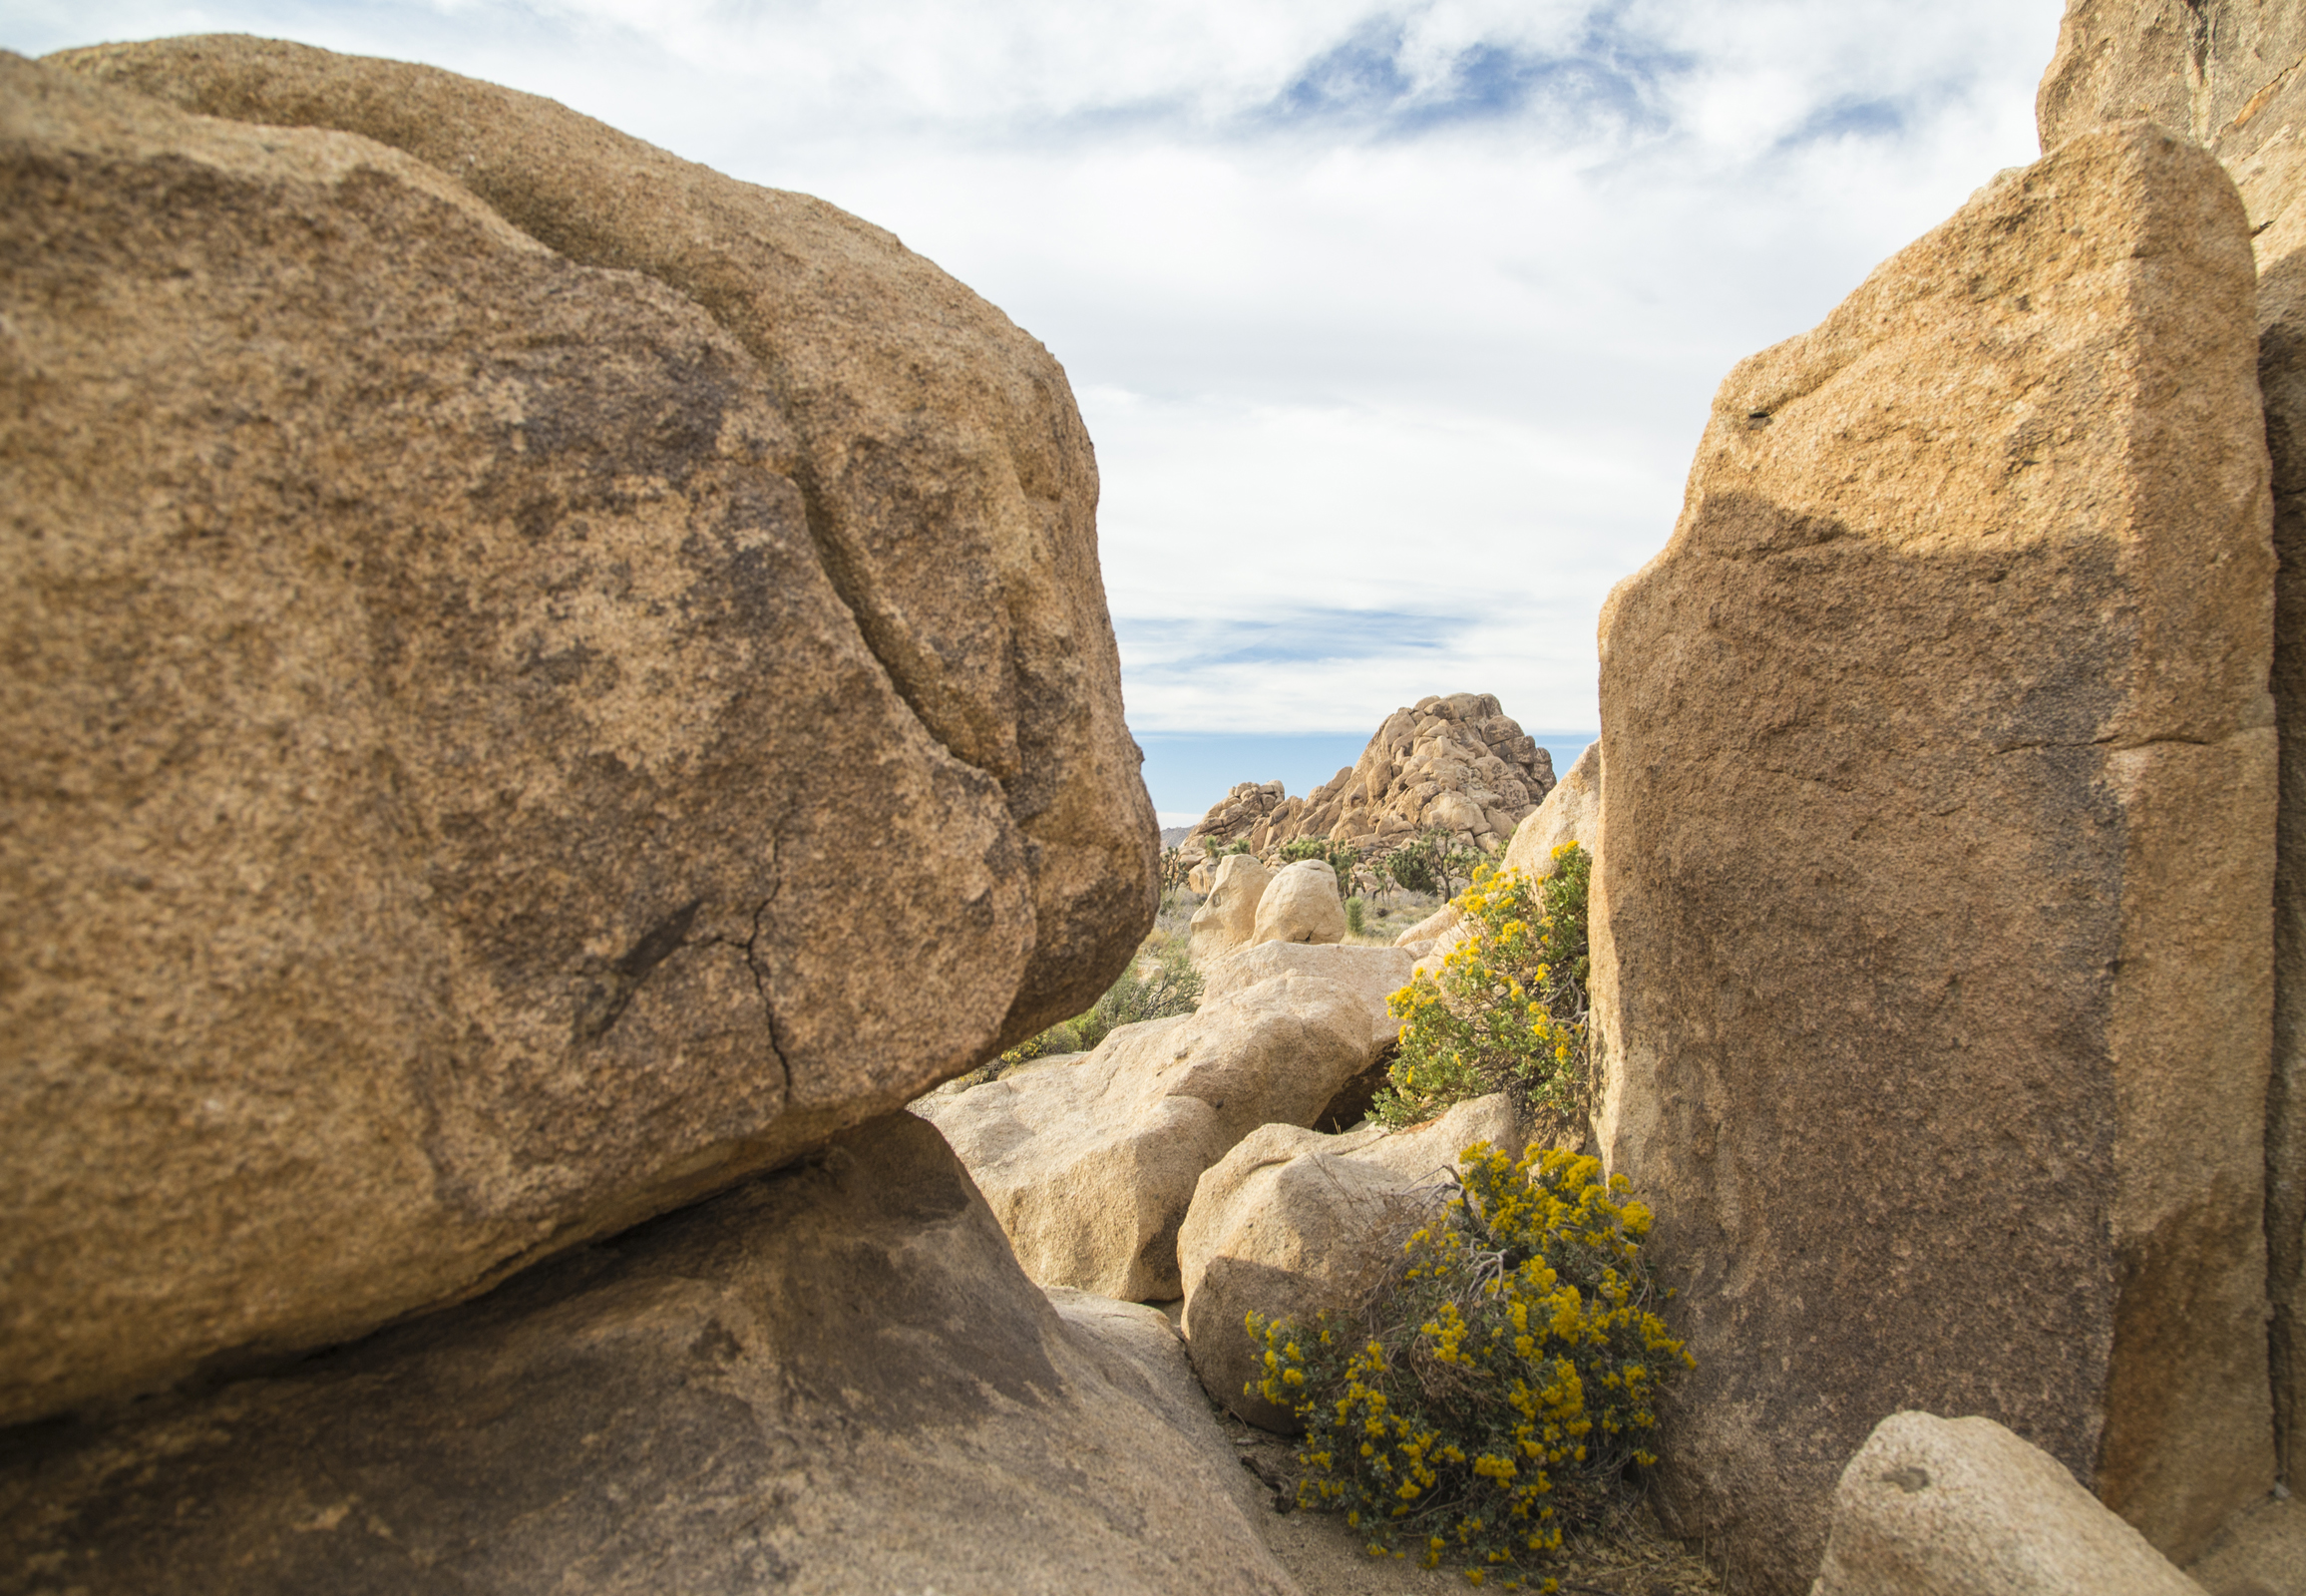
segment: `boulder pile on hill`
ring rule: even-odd
[[[1438,829],[1487,853],[1501,849],[1556,783],[1550,756],[1502,708],[1494,694],[1461,693],[1426,697],[1391,713],[1354,763],[1303,798],[1290,798],[1281,782],[1239,784],[1209,810],[1181,844],[1189,864],[1226,845],[1245,842],[1260,857],[1276,856],[1290,842],[1309,837],[1376,847],[1404,841],[1425,829]]]

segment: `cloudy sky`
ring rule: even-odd
[[[2054,47],[2061,0],[0,0],[0,45],[28,54],[107,39],[236,30],[433,64],[545,95],[742,179],[816,194],[896,231],[1045,341],[1067,368],[1099,454],[1102,553],[1130,711],[1159,809],[1197,812],[1233,780],[1283,777],[1299,793],[1355,751],[1388,710],[1430,692],[1485,691],[1565,756],[1597,725],[1593,630],[1604,594],[1664,544],[1713,389],[1736,358],[1811,325],[1881,258],[1945,216],[2000,168],[2033,160],[2032,90]]]

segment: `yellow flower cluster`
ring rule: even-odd
[[[1620,1179],[1602,1180],[1596,1159],[1533,1148],[1519,1160],[1479,1142],[1460,1154],[1458,1190],[1437,1221],[1408,1236],[1400,1288],[1354,1324],[1326,1317],[1317,1337],[1252,1312],[1247,1328],[1265,1344],[1264,1377],[1250,1389],[1305,1420],[1300,1505],[1343,1511],[1382,1555],[1406,1534],[1426,1565],[1464,1558],[1469,1578],[1496,1567],[1507,1588],[1521,1588],[1525,1564],[1560,1547],[1565,1525],[1586,1519],[1619,1483],[1627,1464],[1656,1461],[1637,1441],[1655,1429],[1658,1383],[1693,1362],[1654,1311],[1641,1246],[1653,1220]]]
[[[1388,999],[1389,1011],[1403,1023],[1389,1087],[1374,1105],[1379,1119],[1398,1125],[1422,1121],[1467,1098],[1509,1088],[1565,1114],[1581,1106],[1587,1091],[1587,901],[1592,861],[1576,843],[1555,850],[1556,869],[1541,882],[1516,871],[1477,870],[1474,883],[1454,901],[1471,933],[1445,956],[1439,974],[1421,973]]]

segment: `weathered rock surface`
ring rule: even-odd
[[[2306,1501],[2294,1494],[2271,1493],[2230,1517],[2202,1553],[2181,1570],[2213,1596],[2285,1596],[2299,1587],[2301,1570],[2306,1570]]]
[[[1164,1301],[1181,1295],[1176,1238],[1201,1173],[1257,1127],[1270,1122],[1308,1125],[1374,1054],[1364,1004],[1352,991],[1329,981],[1293,974],[1205,1001],[1197,1013],[1121,1026],[1088,1056],[1071,1065],[1011,1073],[960,1093],[926,1099],[917,1108],[946,1135],[987,1200],[1027,1274],[1044,1286],[1066,1286],[1129,1301]]]
[[[982,1201],[932,1128],[899,1114],[841,1136],[825,1155],[537,1268],[485,1297],[268,1376],[137,1408],[120,1422],[56,1424],[16,1437],[0,1467],[0,1591],[79,1590],[94,1596],[463,1590],[946,1592],[1295,1592],[1245,1514],[1244,1476],[1211,1418],[1173,1334],[1156,1311],[1038,1290],[1022,1276]]]
[[[1259,904],[1275,874],[1253,855],[1239,854],[1223,858],[1210,878],[1206,898],[1190,922],[1189,954],[1194,964],[1205,966],[1254,941]]]
[[[1203,999],[1206,1003],[1287,975],[1306,976],[1336,983],[1353,995],[1368,1022],[1372,1051],[1398,1038],[1400,1022],[1387,1009],[1387,998],[1408,983],[1415,958],[1407,950],[1343,944],[1323,945],[1271,942],[1254,945],[1213,962],[1205,971]]]
[[[1396,936],[1394,946],[1421,956],[1437,942],[1455,932],[1463,923],[1463,914],[1454,904],[1443,904],[1427,917]]]
[[[1252,1310],[1307,1326],[1395,1264],[1401,1241],[1415,1224],[1404,1220],[1447,1197],[1446,1175],[1466,1146],[1483,1141],[1519,1153],[1520,1123],[1507,1096],[1499,1094],[1459,1104],[1429,1124],[1395,1134],[1373,1126],[1333,1136],[1281,1123],[1258,1128],[1201,1176],[1177,1242],[1185,1297],[1184,1325],[1194,1368],[1211,1396],[1248,1422],[1287,1434],[1303,1429],[1295,1416],[1245,1390],[1259,1372],[1263,1349],[1246,1331],[1246,1316]]]
[[[1287,798],[1286,784],[1278,780],[1261,783],[1247,782],[1236,784],[1195,823],[1178,847],[1189,856],[1210,851],[1217,845],[1250,840],[1264,828],[1273,813]]]
[[[2145,119],[2211,148],[2257,123],[2248,143],[2281,138],[2299,103],[2286,98],[2301,88],[2289,75],[2306,54],[2306,15],[2294,7],[2251,0],[2069,0],[2055,54],[2037,93],[2037,119],[2045,151],[2100,126]]]
[[[1323,838],[1374,847],[1404,841],[1427,826],[1451,831],[1455,841],[1494,851],[1555,784],[1550,754],[1528,737],[1491,694],[1460,693],[1426,697],[1389,715],[1356,762],[1302,799],[1291,799],[1280,782],[1238,785],[1212,808],[1181,846],[1190,854],[1227,842],[1246,841],[1254,852],[1276,857],[1284,844],[1302,838]]]
[[[1250,943],[1341,944],[1346,935],[1346,918],[1336,872],[1328,861],[1307,858],[1285,866],[1273,876],[1258,900]]]
[[[1816,1567],[1838,1468],[1880,1418],[1907,1407],[1990,1415],[2049,1451],[2166,1554],[2181,1558],[2271,1475],[2261,1218],[2274,750],[2266,685],[2272,571],[2245,216],[2215,162],[2146,125],[2086,135],[1979,193],[1953,219],[1887,262],[1817,329],[1741,363],[1721,388],[1669,549],[1613,595],[1602,619],[1603,825],[1595,925],[1596,1020],[1608,1067],[1599,1131],[1610,1159],[1660,1212],[1653,1257],[1683,1288],[1680,1326],[1699,1362],[1678,1402],[1659,1497],[1678,1532],[1707,1537],[1755,1591],[1801,1591]]]
[[[1502,864],[1539,880],[1553,874],[1555,849],[1572,842],[1581,845],[1588,854],[1599,854],[1602,776],[1599,739],[1589,745],[1542,803],[1516,827]]]
[[[2125,1596],[2202,1596],[2202,1588],[2163,1558],[2138,1532],[2082,1488],[2060,1462],[1989,1418],[1945,1419],[1925,1412],[1901,1411],[1882,1420],[1846,1466],[1836,1487],[1826,1555],[1810,1596],[2069,1596],[2082,1592],[2121,1593]]]
[[[1056,362],[1005,318],[883,232],[816,200],[730,182],[543,101],[425,69],[231,38],[103,48],[54,66],[0,58],[0,490],[5,692],[0,692],[0,1420],[170,1382],[201,1364],[337,1342],[794,1155],[1089,1001],[1126,960],[1154,907],[1154,825],[1126,728],[1094,553],[1092,455]],[[231,120],[194,118],[97,77]]]
[[[2087,0],[2069,5],[2055,58],[2040,87],[2038,115],[2045,150],[2106,121],[2141,114],[2208,147],[2233,177],[2247,209],[2258,273],[2259,374],[2271,460],[2277,575],[2273,679],[2281,747],[2275,917],[2274,1074],[2268,1097],[2267,1207],[2277,1424],[2285,1475],[2298,1484],[2306,1454],[2306,11],[2294,5],[2164,0]]]

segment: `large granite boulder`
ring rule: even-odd
[[[2206,146],[2228,168],[2247,209],[2258,273],[2258,363],[2271,465],[2277,571],[2273,684],[2281,742],[2275,914],[2276,961],[2273,1075],[2267,1103],[2267,1218],[2278,1440],[2285,1474],[2298,1484],[2306,1461],[2306,8],[2230,0],[2071,0],[2036,107],[2045,151],[2106,121],[2143,115]]]
[[[2058,1461],[1989,1418],[1950,1419],[1919,1411],[1900,1411],[1883,1419],[1845,1467],[1836,1486],[1826,1554],[1809,1596],[2074,1596],[2085,1591],[2137,1596],[2202,1596],[2201,1588],[2152,1548],[2138,1532],[2082,1488]]]
[[[1348,928],[1335,868],[1324,859],[1303,859],[1290,864],[1277,871],[1260,896],[1249,942],[1253,945],[1279,943],[1315,945],[1342,944]]]
[[[2269,1039],[2274,746],[2267,682],[2273,569],[2245,214],[2214,160],[2147,124],[2083,135],[1978,193],[1956,216],[1884,264],[1818,328],[1741,363],[1720,389],[1669,548],[1614,593],[1602,616],[1603,824],[1595,921],[1595,1025],[1608,1069],[1597,1133],[1660,1214],[1654,1261],[1682,1290],[1679,1325],[1699,1363],[1676,1403],[1657,1497],[1677,1533],[1706,1537],[1751,1590],[1800,1592],[1818,1564],[1835,1475],[1877,1421],[1902,1407],[1986,1415],[2046,1450],[2178,1561],[2271,1478],[2261,1163]]]
[[[1540,806],[1518,825],[1504,854],[1503,867],[1520,870],[1537,880],[1551,875],[1555,866],[1554,851],[1571,842],[1582,846],[1589,855],[1599,851],[1602,788],[1601,743],[1598,739],[1588,745]]]
[[[1454,903],[1444,903],[1428,916],[1396,935],[1393,946],[1410,952],[1419,959],[1445,940],[1461,940],[1457,935],[1466,922],[1463,914]]]
[[[1190,922],[1189,955],[1195,964],[1203,967],[1253,942],[1260,900],[1275,874],[1253,855],[1237,854],[1224,857],[1210,877],[1206,900],[1195,912]]]
[[[890,235],[816,200],[727,181],[547,102],[430,70],[236,38],[107,47],[44,66],[0,57],[1,491],[6,691],[0,693],[0,1421],[352,1336],[785,1160],[1089,1002],[1127,960],[1155,905],[1155,826],[1126,727],[1093,547],[1094,464],[1061,370],[1040,345]]]
[[[1353,996],[1367,1019],[1373,1051],[1397,1039],[1401,1022],[1387,1008],[1390,997],[1408,984],[1416,956],[1406,949],[1344,944],[1266,942],[1243,949],[1212,962],[1204,972],[1203,1000],[1204,1004],[1286,975],[1308,976],[1339,984]]]
[[[926,1098],[917,1108],[943,1131],[987,1199],[1028,1275],[1044,1286],[1067,1286],[1129,1301],[1167,1301],[1181,1295],[1176,1238],[1202,1172],[1259,1126],[1273,1121],[1308,1126],[1375,1054],[1364,1006],[1351,990],[1318,977],[1286,975],[1204,1002],[1197,1013],[1117,1027],[1095,1051],[1073,1062],[1016,1071],[959,1092]]]
[[[1061,1593],[1090,1589],[1283,1596],[1298,1589],[1260,1543],[1246,1477],[1212,1419],[1173,1333],[1158,1311],[1037,1289],[1021,1274],[983,1203],[934,1129],[900,1113],[838,1137],[821,1157],[534,1269],[485,1297],[270,1374],[141,1405],[114,1420],[41,1425],[0,1463],[0,1587],[110,1595],[434,1591],[742,1591]]]
[[[1336,1136],[1281,1123],[1261,1126],[1200,1177],[1177,1243],[1184,1297],[1183,1322],[1194,1368],[1211,1396],[1248,1422],[1282,1433],[1298,1433],[1303,1423],[1249,1389],[1262,1370],[1263,1345],[1249,1336],[1245,1318],[1252,1311],[1310,1327],[1325,1310],[1344,1310],[1398,1269],[1403,1240],[1446,1198],[1460,1152],[1479,1141],[1519,1154],[1522,1124],[1508,1096],[1497,1094],[1457,1105],[1436,1120],[1399,1133],[1371,1125]]]

